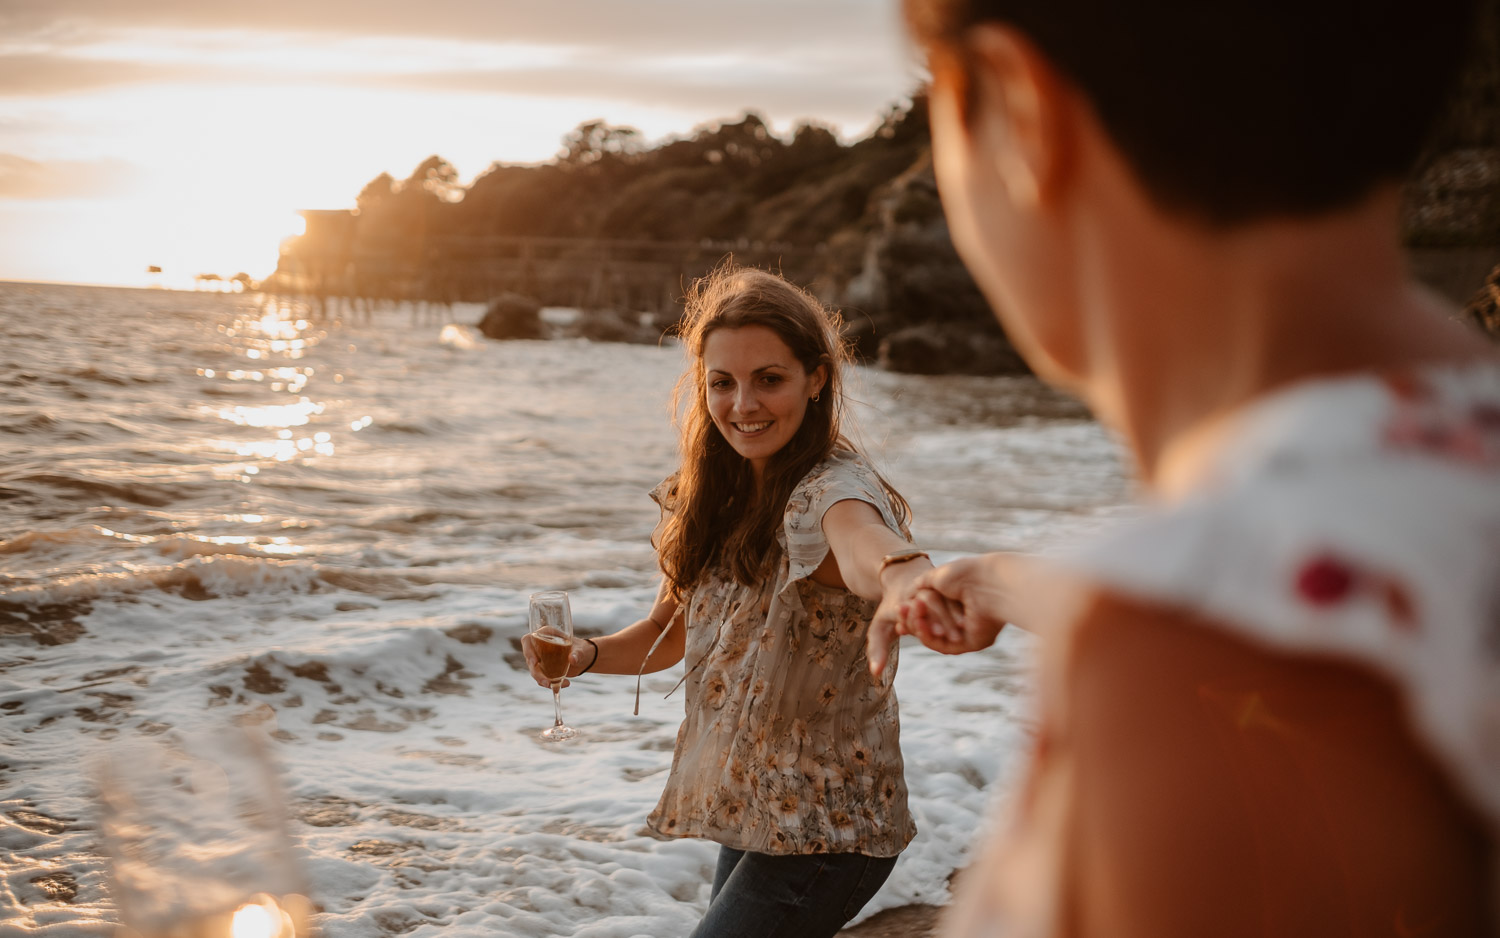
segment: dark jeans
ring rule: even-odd
[[[855,854],[826,854],[775,856],[741,851],[721,846],[708,910],[689,938],[831,938],[871,899],[892,871],[897,858],[878,858]]]

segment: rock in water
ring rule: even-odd
[[[916,374],[963,374],[982,375],[1026,373],[1026,365],[1014,348],[1001,336],[980,331],[965,323],[930,323],[925,325],[903,328],[883,338],[879,343],[878,363],[887,370]]]
[[[540,316],[540,304],[530,298],[514,293],[504,293],[490,301],[485,314],[476,327],[487,337],[493,339],[538,339],[547,337],[547,332]]]

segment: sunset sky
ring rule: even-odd
[[[384,170],[401,179],[430,153],[450,159],[466,182],[494,163],[548,160],[571,128],[594,117],[636,127],[652,141],[754,108],[782,132],[804,117],[825,121],[850,138],[868,130],[880,111],[916,86],[916,70],[900,36],[894,0],[434,0],[398,3],[368,0],[0,0],[0,279],[189,286],[197,273],[266,275],[274,268],[279,241],[300,229],[295,209],[350,207],[363,184]],[[165,268],[160,279],[146,274],[148,264]]]

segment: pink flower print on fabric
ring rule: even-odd
[[[1371,596],[1383,605],[1393,625],[1405,631],[1417,630],[1418,625],[1415,607],[1408,588],[1396,578],[1361,569],[1329,552],[1312,557],[1298,568],[1295,579],[1295,593],[1307,604],[1317,607],[1332,607],[1352,598],[1357,594]]]
[[[1314,558],[1303,565],[1298,572],[1296,582],[1297,593],[1307,602],[1316,606],[1327,606],[1341,602],[1349,596],[1355,583],[1355,574],[1351,567],[1334,557],[1325,555]]]
[[[1408,373],[1399,373],[1385,376],[1384,384],[1395,401],[1394,412],[1384,430],[1383,438],[1386,445],[1394,449],[1413,451],[1483,467],[1500,467],[1500,408],[1492,403],[1481,402],[1465,410],[1448,406],[1421,376]]]

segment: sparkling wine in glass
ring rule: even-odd
[[[573,626],[568,597],[565,591],[543,591],[530,596],[529,625],[541,671],[550,681],[554,702],[555,724],[540,734],[545,741],[559,741],[577,736],[577,731],[564,723],[560,707],[560,694],[561,682],[567,675],[572,650]]]

